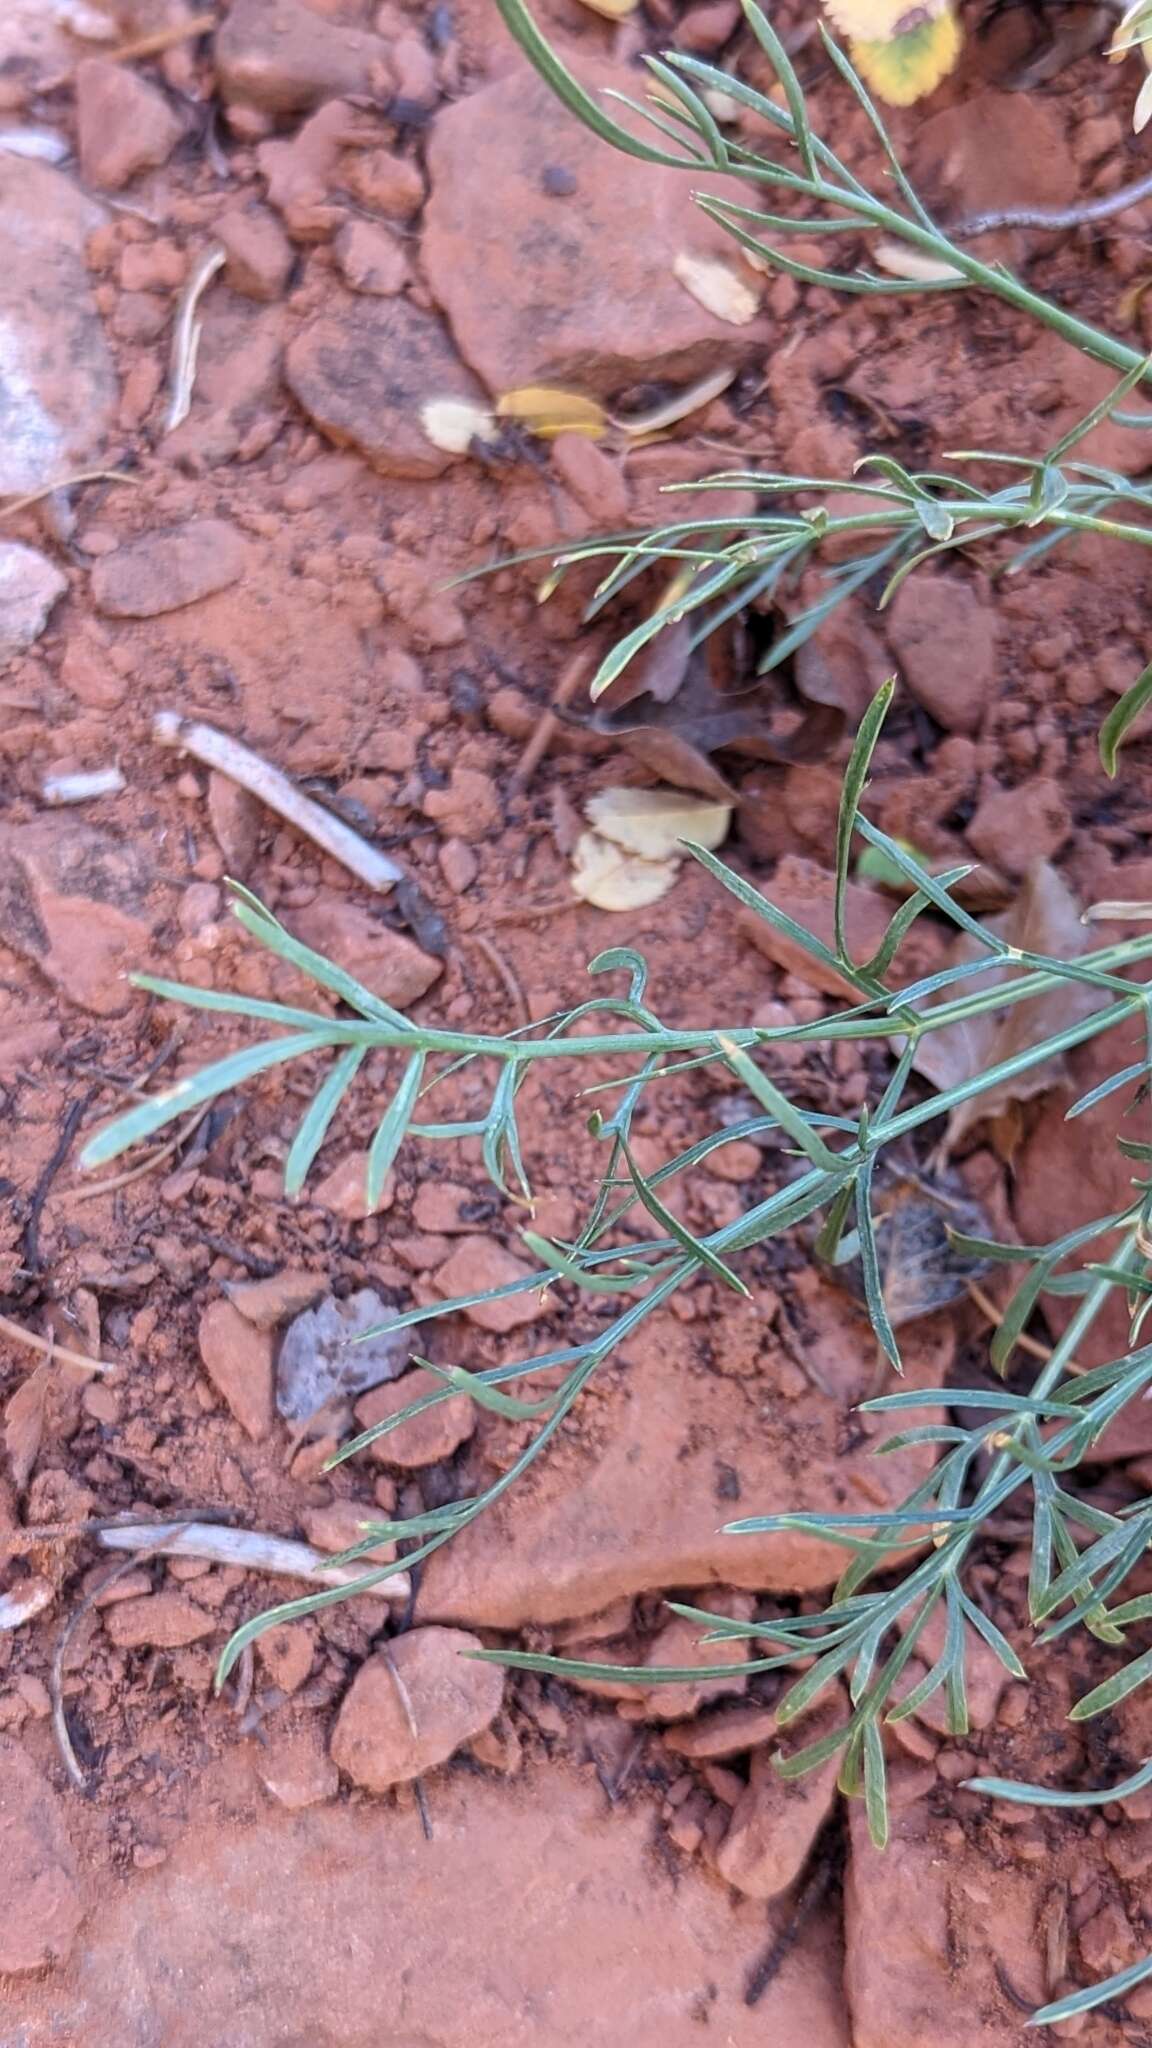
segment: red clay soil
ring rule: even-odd
[[[418,1305],[515,1276],[523,1215],[485,1182],[477,1144],[402,1151],[379,1215],[364,1218],[361,1174],[387,1066],[371,1062],[302,1199],[285,1201],[279,1173],[315,1074],[275,1070],[159,1151],[86,1179],[79,1142],[130,1101],[242,1041],[231,1022],[153,1002],[126,982],[133,968],[261,997],[304,993],[228,919],[226,874],[418,1018],[500,1032],[583,998],[583,963],[608,944],[640,946],[670,1024],[816,1017],[834,999],[752,944],[735,906],[689,866],[659,907],[611,917],[570,893],[568,853],[593,790],[652,778],[620,744],[564,724],[527,784],[515,768],[582,636],[579,589],[538,604],[531,570],[448,587],[484,561],[668,514],[658,488],[740,460],[840,476],[866,450],[925,466],[956,446],[1036,450],[1102,393],[1107,377],[994,303],[966,296],[860,301],[778,277],[747,327],[722,324],[675,282],[671,257],[725,249],[676,176],[644,171],[588,140],[524,70],[485,0],[449,7],[329,0],[231,0],[216,31],[119,64],[108,51],[188,18],[186,0],[99,0],[107,41],[93,9],[22,5],[0,21],[0,311],[14,356],[0,368],[0,490],[19,495],[82,469],[118,470],[6,518],[0,548],[0,1305],[18,1326],[116,1365],[97,1380],[0,1336],[2,1593],[41,1583],[37,1618],[0,1636],[0,1947],[13,2043],[234,2043],[236,2048],[674,2048],[707,2038],[734,2048],[998,2048],[1025,2040],[1028,2010],[1148,1949],[1152,1795],[1083,1816],[994,1807],[959,1787],[975,1771],[1103,1783],[1149,1754],[1146,1699],[1077,1731],[1063,1718],[1108,1653],[1061,1645],[1031,1659],[1031,1690],[977,1664],[973,1732],[961,1745],[921,1718],[891,1731],[894,1845],[879,1857],[823,1772],[789,1787],[772,1772],[774,1679],[644,1689],[509,1680],[458,1655],[478,1640],[659,1665],[710,1656],[663,1602],[687,1592],[722,1615],[769,1618],[828,1589],[836,1558],[812,1539],[722,1537],[732,1513],[796,1506],[884,1507],[923,1469],[924,1448],[878,1463],[854,1405],[885,1382],[865,1320],[796,1242],[748,1262],[753,1303],[730,1309],[702,1284],[613,1358],[527,1482],[430,1565],[390,1650],[381,1602],[364,1598],[269,1635],[220,1698],[211,1683],[223,1641],[285,1584],[232,1567],[150,1556],[114,1581],[87,1523],[125,1514],[211,1517],[340,1550],[365,1514],[436,1507],[509,1468],[525,1426],[464,1408],[324,1475],[336,1440],[395,1400],[396,1384],[288,1419],[273,1401],[280,1326],[322,1295]],[[932,855],[982,859],[1002,903],[1046,859],[1079,899],[1152,895],[1148,742],[1106,783],[1095,750],[1099,720],[1148,657],[1145,554],[1089,543],[1004,586],[966,559],[911,585],[883,624],[860,603],[779,684],[857,715],[892,662],[906,685],[878,758],[873,814]],[[941,215],[1108,192],[1145,162],[1129,131],[1135,76],[1089,53],[1028,94],[1003,89],[1047,28],[1022,9],[971,29],[962,72],[896,134]],[[622,456],[580,441],[508,443],[486,463],[432,446],[420,408],[547,376],[622,404],[647,404],[726,361],[737,381],[667,437]],[[720,760],[741,799],[729,857],[763,884],[819,901],[847,738],[803,765]],[[158,710],[204,720],[247,743],[393,855],[410,886],[379,897],[226,780],[154,741]],[[1094,233],[1006,235],[998,253],[1077,311],[1148,344],[1149,205]],[[1024,1107],[1008,1161],[972,1131],[959,1170],[998,1224],[1034,1241],[1075,1219],[1087,1180],[1053,1095]],[[550,0],[544,16],[575,62],[634,87],[637,56],[673,42],[766,74],[729,0],[653,0],[616,26],[571,0]],[[572,1075],[549,1069],[521,1098],[540,1231],[571,1233],[599,1166]],[[562,1340],[560,1318],[531,1296],[428,1326],[432,1359],[483,1367]],[[731,1221],[780,1176],[774,1154],[743,1144],[683,1177],[683,1215],[697,1228]],[[911,1383],[984,1373],[988,1325],[967,1301],[908,1328]],[[702,1137],[728,1105],[690,1073],[664,1083],[636,1123],[644,1168]],[[793,1053],[787,1081],[820,1105],[851,1111],[888,1071],[884,1053]],[[870,137],[787,3],[818,116],[852,165],[878,170]],[[1021,1635],[1026,1531],[1005,1521],[975,1567],[993,1619]],[[215,247],[189,416],[170,428],[170,351],[188,283]],[[1152,1991],[1060,2031],[1094,2048],[1152,2041]],[[1143,1491],[1152,1420],[1137,1418],[1100,1481],[1118,1501]],[[51,810],[45,778],[119,767],[121,789]],[[1145,437],[1109,426],[1091,452],[1133,473],[1147,462]],[[445,1094],[443,1115],[476,1114],[471,1072]],[[72,1770],[51,1713],[55,1657]]]

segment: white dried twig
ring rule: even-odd
[[[0,1339],[9,1340],[50,1357],[54,1362],[67,1364],[89,1373],[111,1374],[118,1370],[114,1363],[91,1357],[62,1346],[31,1331],[7,1316],[0,1315]]]
[[[117,766],[101,770],[45,776],[40,793],[45,804],[59,806],[83,802],[121,792],[126,786],[125,778]]]
[[[1118,922],[1127,921],[1147,921],[1152,918],[1152,901],[1104,900],[1088,906],[1081,914],[1081,923],[1100,921]]]
[[[669,399],[642,412],[626,416],[608,415],[608,422],[615,429],[633,437],[656,433],[689,416],[725,391],[736,378],[737,369],[733,366],[713,371],[671,395]]]
[[[226,261],[225,251],[217,245],[210,249],[190,277],[180,300],[173,332],[171,358],[171,387],[169,407],[165,420],[165,431],[170,432],[180,425],[189,413],[194,385],[202,324],[196,318],[198,305],[205,290]]]
[[[147,1549],[161,1555],[187,1557],[218,1564],[308,1580],[318,1586],[349,1586],[378,1567],[369,1558],[351,1565],[334,1566],[324,1553],[305,1543],[212,1523],[173,1523],[167,1527],[149,1523],[110,1527],[99,1531],[98,1542],[112,1550]],[[409,1598],[410,1584],[407,1572],[396,1571],[390,1578],[364,1591],[368,1596],[403,1604]]]
[[[302,794],[280,770],[239,742],[210,725],[183,719],[177,712],[161,712],[154,719],[153,736],[158,743],[181,748],[246,789],[375,890],[386,891],[403,878],[403,870],[328,811]]]

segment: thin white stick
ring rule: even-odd
[[[347,1586],[378,1567],[368,1556],[352,1565],[334,1567],[325,1554],[304,1543],[224,1525],[174,1522],[170,1525],[143,1524],[108,1527],[98,1533],[99,1544],[113,1550],[147,1549],[161,1555],[178,1556],[308,1580],[318,1585]],[[364,1590],[367,1596],[405,1604],[411,1591],[408,1574],[400,1570],[381,1583]]]
[[[1091,905],[1082,912],[1080,920],[1082,924],[1100,920],[1116,922],[1125,921],[1147,921],[1152,918],[1152,901],[1104,900]]]
[[[217,245],[208,251],[189,279],[180,302],[173,331],[171,362],[171,396],[164,429],[169,433],[182,423],[190,411],[195,379],[202,323],[196,317],[198,305],[205,290],[226,261],[225,250]]]
[[[55,1343],[53,1339],[45,1339],[4,1315],[0,1315],[0,1341],[9,1340],[45,1354],[53,1362],[66,1364],[90,1373],[110,1375],[118,1369],[114,1363],[85,1355]]]
[[[660,431],[686,417],[723,393],[734,380],[737,373],[735,368],[715,370],[674,394],[666,401],[643,412],[624,417],[607,414],[608,423],[615,429],[631,437],[642,436]]]
[[[159,712],[153,722],[153,738],[160,744],[181,748],[250,792],[371,887],[383,893],[403,878],[403,870],[325,809],[302,794],[282,772],[246,746],[210,725],[187,720],[174,712]]]
[[[57,806],[83,802],[122,791],[126,786],[125,779],[120,769],[114,766],[105,769],[67,774],[48,775],[44,779],[41,791],[42,800],[47,804]]]

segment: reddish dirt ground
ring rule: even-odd
[[[750,1262],[747,1310],[700,1286],[612,1361],[525,1484],[426,1568],[409,1614],[364,1597],[273,1633],[219,1698],[211,1680],[226,1635],[284,1587],[253,1571],[150,1556],[116,1581],[88,1523],[197,1514],[339,1550],[365,1515],[433,1508],[509,1468],[524,1425],[472,1413],[323,1473],[353,1409],[338,1402],[311,1428],[272,1407],[277,1322],[229,1291],[270,1279],[284,1313],[366,1289],[404,1309],[510,1277],[524,1216],[485,1182],[478,1144],[403,1150],[376,1217],[358,1199],[387,1061],[370,1062],[300,1201],[284,1200],[279,1171],[316,1073],[276,1069],[158,1150],[87,1178],[75,1163],[82,1139],[134,1098],[241,1042],[232,1023],[145,999],[124,978],[133,967],[259,997],[304,993],[227,918],[226,875],[418,1018],[498,1032],[582,999],[584,962],[611,943],[647,953],[659,1012],[673,1025],[816,1017],[831,999],[759,949],[706,874],[687,867],[660,906],[613,917],[570,893],[568,852],[592,791],[652,779],[634,752],[564,723],[529,781],[516,768],[578,643],[585,585],[538,604],[531,570],[452,585],[486,560],[668,515],[658,490],[738,460],[835,477],[867,450],[924,466],[958,445],[1035,451],[1103,392],[1106,376],[994,303],[963,297],[859,301],[777,278],[748,327],[723,326],[669,279],[673,253],[721,247],[676,177],[636,169],[579,133],[527,77],[486,1],[231,0],[216,29],[116,63],[107,53],[188,20],[191,0],[101,0],[108,40],[35,0],[0,21],[0,339],[0,491],[14,496],[91,467],[119,471],[5,517],[0,543],[0,1306],[14,1324],[116,1367],[95,1379],[0,1335],[2,1593],[40,1583],[38,1617],[0,1635],[0,1961],[11,2042],[396,2048],[722,2043],[728,2048],[996,2048],[1023,2040],[1034,2004],[1134,1960],[1151,1945],[1152,1795],[1078,1815],[992,1807],[961,1787],[976,1770],[1057,1781],[1122,1776],[1150,1751],[1145,1697],[1080,1730],[1063,1718],[1096,1671],[1085,1648],[1029,1653],[1029,1689],[978,1665],[969,1738],[909,1720],[892,1737],[893,1847],[877,1856],[823,1771],[787,1790],[770,1770],[776,1678],[659,1691],[502,1680],[456,1654],[478,1640],[655,1664],[699,1660],[695,1631],[667,1616],[669,1594],[749,1619],[822,1594],[836,1573],[826,1545],[716,1533],[736,1510],[882,1505],[906,1490],[919,1453],[877,1465],[854,1404],[883,1382],[868,1324],[795,1243]],[[1006,586],[966,559],[912,587],[882,625],[861,600],[774,689],[794,726],[798,688],[855,718],[893,662],[907,684],[877,758],[872,814],[934,856],[982,859],[1002,902],[1045,860],[1080,899],[1152,896],[1148,741],[1106,782],[1095,749],[1100,718],[1147,659],[1145,555],[1089,543]],[[1132,70],[1081,54],[1029,92],[1009,89],[1065,15],[972,14],[963,67],[932,102],[895,119],[896,139],[941,215],[1105,193],[1140,171]],[[544,374],[614,402],[651,403],[724,360],[739,370],[730,390],[646,448],[510,445],[491,463],[439,452],[419,428],[427,397],[485,398]],[[969,1133],[958,1166],[996,1223],[1035,1243],[1116,1186],[1103,1147],[1071,1150],[1059,1091],[1023,1109],[1008,1156]],[[829,851],[846,737],[804,764],[720,759],[741,800],[727,856],[763,885],[803,890]],[[409,886],[379,897],[218,775],[154,742],[157,711],[211,722],[320,795],[403,866]],[[1147,345],[1152,204],[1092,232],[1005,234],[997,253],[1078,312]],[[729,0],[651,0],[619,25],[553,0],[543,18],[590,77],[676,43],[767,78]],[[539,1230],[571,1232],[599,1164],[570,1073],[551,1069],[521,1097]],[[527,1298],[430,1326],[430,1356],[476,1368],[563,1341],[560,1315]],[[684,1177],[683,1214],[698,1229],[730,1221],[773,1184],[773,1156],[746,1144]],[[985,1374],[988,1324],[965,1302],[906,1332],[912,1383]],[[712,1079],[668,1081],[636,1123],[643,1168],[702,1137],[725,1107]],[[818,118],[854,167],[875,174],[875,148],[790,3],[773,17],[795,41]],[[849,1112],[887,1070],[884,1053],[793,1054],[788,1085]],[[189,280],[216,246],[189,417],[168,427],[170,348]],[[995,1621],[1021,1636],[1026,1530],[1004,1521],[974,1572]],[[1152,2041],[1148,1986],[1058,2034],[1095,2048]],[[1144,1491],[1152,1425],[1137,1418],[1094,1478],[1110,1501]],[[52,810],[45,778],[118,766],[122,789]],[[1094,437],[1096,459],[1139,473],[1144,437],[1113,425]],[[441,1113],[474,1116],[480,1082],[464,1075]],[[52,1712],[56,1687],[74,1757],[69,1775]],[[1100,1078],[1085,1054],[1068,1087]]]

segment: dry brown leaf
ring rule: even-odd
[[[705,797],[735,805],[740,799],[740,792],[692,742],[676,732],[644,727],[639,727],[624,736],[623,743],[634,758],[649,771],[671,785],[696,792]]]
[[[652,790],[613,786],[593,795],[585,805],[586,816],[599,834],[627,852],[651,862],[680,857],[684,840],[692,840],[712,850],[719,847],[727,835],[733,814],[731,805],[684,794],[674,789]]]
[[[516,422],[538,437],[548,439],[567,433],[582,434],[594,440],[604,436],[608,423],[606,411],[596,400],[565,389],[540,385],[529,385],[504,393],[497,401],[495,411],[497,418]]]
[[[723,666],[720,634],[690,656],[680,688],[666,700],[649,690],[620,697],[614,684],[586,722],[594,730],[620,740],[637,759],[667,782],[722,801],[736,801],[736,791],[709,757],[716,752],[729,749],[746,757],[787,765],[826,758],[840,738],[846,720],[839,707],[814,704],[785,731],[778,714],[789,702],[777,677],[754,680],[751,687],[727,687],[714,673]],[[632,680],[627,670],[621,683]]]
[[[915,1058],[916,1069],[943,1093],[1007,1059],[1045,1035],[1058,1032],[1099,1009],[1107,999],[1104,992],[1068,980],[1037,1000],[986,1013],[922,1037]],[[1016,949],[1072,960],[1085,951],[1086,935],[1075,900],[1054,868],[1046,861],[1034,867],[1005,915],[988,921],[990,929]],[[1032,1099],[1060,1082],[1065,1068],[1059,1055],[958,1106],[948,1120],[943,1149],[949,1152],[976,1123],[1001,1116],[1009,1107]],[[1017,977],[994,968],[988,974],[941,993],[942,1002]],[[950,965],[977,958],[983,950],[962,933],[955,944]]]
[[[907,1173],[883,1163],[876,1176],[871,1207],[884,1299],[894,1328],[898,1328],[964,1297],[970,1280],[980,1278],[988,1263],[956,1251],[949,1232],[985,1238],[992,1234],[989,1218],[951,1171],[938,1176]],[[833,1278],[863,1301],[867,1297],[859,1258],[829,1269]]]
[[[652,861],[630,854],[593,831],[581,834],[574,851],[571,883],[574,893],[583,900],[606,911],[627,911],[645,907],[661,899],[673,885],[681,864],[676,860]]]
[[[665,784],[694,791],[721,803],[736,804],[740,795],[710,756],[722,750],[786,766],[826,758],[844,732],[845,716],[841,705],[805,702],[778,671],[765,676],[755,674],[756,653],[743,621],[729,618],[698,645],[693,646],[693,626],[687,619],[667,625],[633,659],[585,715],[566,709],[560,717],[620,743]]]
[[[18,1491],[23,1493],[37,1460],[43,1436],[46,1404],[54,1373],[50,1359],[44,1359],[17,1388],[5,1407],[4,1442],[12,1477]]]
[[[756,318],[760,305],[760,295],[731,267],[715,260],[696,257],[682,250],[674,259],[672,267],[677,280],[703,308],[725,323],[738,326],[746,325]]]
[[[496,438],[496,426],[492,411],[474,402],[453,398],[440,398],[427,401],[421,409],[421,427],[426,439],[443,452],[468,454],[474,440],[489,442]]]

